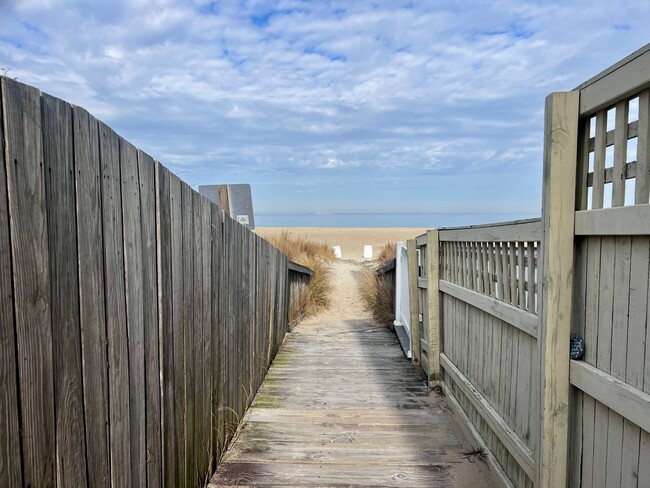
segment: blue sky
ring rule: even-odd
[[[216,183],[251,183],[256,212],[538,212],[541,205],[541,178],[543,102],[547,93],[570,89],[650,41],[650,1],[611,2],[595,0],[571,2],[493,1],[306,1],[294,0],[206,1],[138,0],[105,2],[62,0],[0,0],[0,67],[11,68],[10,75],[85,108],[193,185]]]

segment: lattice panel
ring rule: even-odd
[[[595,114],[581,119],[580,136],[578,210],[596,209],[649,203],[650,185],[648,142],[650,138],[650,89],[644,91],[599,111]]]
[[[507,303],[532,313],[537,313],[538,296],[539,292],[538,281],[538,242],[441,242],[441,275],[442,279]]]

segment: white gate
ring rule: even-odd
[[[404,242],[398,242],[396,247],[395,290],[395,316],[394,327],[402,348],[407,357],[411,359],[411,351],[410,347],[411,341],[411,336],[410,313],[408,267],[407,248]]]

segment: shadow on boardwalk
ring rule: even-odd
[[[287,337],[252,405],[236,438],[211,481],[210,487],[249,486],[406,486],[410,487],[497,486],[486,464],[477,460],[470,461],[461,454],[471,447],[461,435],[443,398],[431,392],[410,362],[404,358],[395,336],[389,330],[375,326],[369,319],[334,318],[335,310],[305,322]],[[349,295],[356,292],[336,286],[334,297],[346,292],[346,300],[355,299]],[[355,267],[353,263],[341,263],[336,266]],[[336,271],[354,273],[354,269],[341,269]]]

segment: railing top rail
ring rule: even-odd
[[[590,115],[600,109],[613,105],[618,101],[633,95],[650,86],[650,43],[636,51],[575,88],[575,90],[580,91],[580,116]]]
[[[540,241],[542,234],[542,227],[541,218],[530,219],[488,224],[439,229],[439,241],[460,241],[493,242],[518,241],[524,242]]]
[[[314,275],[313,271],[309,268],[289,260],[288,263],[288,269],[291,271],[312,276]]]

